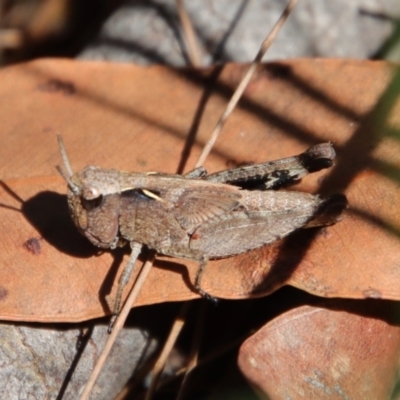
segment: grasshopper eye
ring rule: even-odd
[[[96,199],[101,196],[101,193],[96,187],[92,186],[90,187],[84,187],[82,191],[82,198],[89,200],[93,200]]]
[[[97,208],[99,208],[103,203],[104,197],[105,196],[101,195],[97,197],[92,199],[87,199],[83,197],[81,199],[81,203],[83,207],[86,211],[92,211]]]

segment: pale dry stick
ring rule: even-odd
[[[132,288],[126,301],[114,324],[113,329],[108,338],[104,348],[98,359],[90,377],[80,398],[80,400],[87,400],[109,353],[119,333],[123,327],[126,319],[151,269],[156,256],[156,252],[151,252],[141,269],[135,283]]]
[[[249,68],[230,100],[224,112],[217,123],[195,166],[197,168],[203,165],[205,160],[210,152],[218,137],[227,119],[239,101],[251,78],[266,52],[272,43],[298,1],[299,0],[291,0],[271,31],[263,42],[258,53]]]
[[[188,54],[189,60],[192,66],[196,67],[200,67],[202,65],[201,60],[201,52],[198,45],[195,32],[191,23],[190,18],[185,8],[184,4],[184,0],[176,0],[176,4],[182,28],[183,33],[183,37]]]
[[[174,322],[168,337],[153,369],[152,373],[152,377],[151,381],[150,386],[146,394],[145,400],[150,400],[155,390],[160,376],[164,368],[167,358],[175,344],[176,341],[185,323],[185,318],[189,308],[190,304],[189,302],[185,302],[182,306],[178,315]]]

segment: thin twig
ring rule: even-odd
[[[188,14],[185,8],[183,0],[176,0],[176,2],[178,13],[181,23],[183,33],[183,37],[188,54],[189,60],[192,66],[197,67],[201,67],[201,53],[196,39],[196,35],[191,22]]]
[[[148,257],[144,265],[143,265],[127,299],[117,319],[116,320],[112,331],[108,338],[104,348],[98,359],[90,377],[80,398],[80,400],[87,400],[109,353],[118,335],[121,330],[132,307],[152,267],[156,254],[155,252],[151,252]]]
[[[252,331],[242,335],[234,340],[215,350],[203,358],[197,361],[196,368],[204,368],[208,364],[215,361],[218,358],[237,347],[238,347],[248,338],[250,334],[254,333],[255,330]],[[179,378],[180,380],[181,375],[185,374],[190,367],[189,365],[186,367],[184,367],[177,371],[175,375],[171,376],[160,382],[158,389],[165,386],[170,384]]]
[[[153,369],[152,373],[152,377],[150,386],[146,394],[145,400],[150,400],[157,386],[158,381],[161,374],[164,368],[167,359],[185,323],[186,314],[187,314],[190,304],[189,302],[184,302],[180,310],[179,314],[175,320],[168,337],[166,341],[159,357]]]
[[[225,111],[220,118],[216,125],[195,166],[195,168],[202,166],[216,141],[227,119],[239,101],[251,78],[266,52],[273,42],[279,31],[287,19],[298,0],[291,0],[271,31],[263,42],[255,58],[230,100]]]

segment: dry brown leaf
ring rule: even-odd
[[[0,175],[4,183],[0,191],[0,270],[0,314],[2,319],[38,321],[78,321],[110,313],[107,300],[112,304],[116,287],[113,283],[128,255],[120,252],[95,256],[98,252],[72,227],[65,200],[66,186],[53,167],[61,162],[56,142],[56,132],[62,133],[74,171],[89,164],[125,170],[176,172],[183,165],[190,169],[234,88],[245,71],[244,65],[226,65],[217,83],[212,81],[220,69],[199,71],[102,63],[87,63],[63,60],[41,60],[0,70],[1,122]],[[338,152],[336,167],[308,177],[293,189],[324,193],[345,192],[351,205],[340,223],[328,228],[297,233],[284,242],[239,256],[210,263],[202,284],[204,289],[217,297],[244,298],[264,295],[287,283],[321,296],[358,298],[375,297],[400,299],[400,242],[398,236],[400,225],[400,195],[399,190],[400,144],[399,73],[394,66],[383,62],[336,60],[294,60],[264,65],[250,84],[239,107],[230,118],[206,166],[210,172],[245,162],[260,162],[300,153],[311,144],[331,140]],[[138,305],[198,297],[191,287],[197,266],[192,263],[164,258],[157,262],[138,300]]]
[[[250,383],[268,399],[335,399],[373,400],[389,398],[396,380],[400,347],[400,328],[392,324],[396,315],[390,315],[390,311],[399,312],[385,302],[354,302],[356,301],[327,301],[324,308],[313,306],[302,306],[281,315],[266,325],[243,343],[239,355],[239,367]]]

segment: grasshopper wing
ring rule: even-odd
[[[181,226],[189,232],[205,222],[227,213],[236,208],[240,205],[240,201],[242,197],[240,191],[235,188],[225,185],[220,185],[213,187],[206,187],[188,188],[182,193],[174,204],[172,211],[175,217],[179,222]]]
[[[208,254],[209,258],[220,258],[242,253],[262,246],[284,237],[296,230],[303,227],[323,226],[335,223],[343,210],[347,205],[347,201],[343,195],[335,195],[325,200],[311,194],[295,192],[262,192],[258,194],[254,192],[248,192],[248,207],[236,210],[228,215],[221,216],[214,220],[208,221],[200,226],[195,230],[190,242],[190,249]],[[258,203],[252,198],[262,198],[264,202],[261,207],[250,208],[250,204]]]

